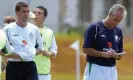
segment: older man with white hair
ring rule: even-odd
[[[114,4],[110,9],[107,17],[101,21],[94,23],[91,24],[86,31],[85,34],[84,38],[83,51],[86,55],[86,59],[87,63],[85,70],[84,76],[84,80],[118,80],[117,76],[116,61],[117,60],[121,59],[121,57],[126,53],[124,52],[123,51],[123,37],[121,29],[117,26],[120,22],[127,14],[125,7],[119,4]]]

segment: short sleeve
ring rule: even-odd
[[[90,25],[85,32],[84,39],[83,48],[92,48],[93,42],[95,40],[96,30],[96,25]]]
[[[119,53],[121,53],[123,50],[123,37],[122,30],[120,28],[120,32],[119,37],[120,35],[119,39],[118,52]]]
[[[50,47],[50,51],[54,52],[55,56],[53,57],[56,57],[57,53],[57,46],[56,41],[54,35],[52,37],[52,43]]]

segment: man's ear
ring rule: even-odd
[[[48,18],[46,17],[48,16],[44,16],[44,19]]]

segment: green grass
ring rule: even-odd
[[[76,75],[73,73],[74,74],[70,73],[56,73],[52,74],[52,80],[76,80]],[[83,80],[81,75],[80,80]]]
[[[76,75],[75,74],[67,73],[53,73],[52,76],[52,80],[76,80]],[[133,76],[131,74],[129,75],[121,75],[119,76],[119,80],[133,80]],[[81,75],[80,80],[83,80],[83,77]],[[0,80],[1,80],[1,79],[0,78]]]
[[[73,73],[74,74],[70,73],[53,73],[52,76],[52,80],[76,80],[76,75]],[[131,75],[126,74],[122,75],[123,74],[119,74],[118,78],[120,78],[117,80],[133,80],[133,76],[130,74]],[[83,75],[81,75],[80,78],[80,80],[83,80]]]
[[[133,75],[129,74],[131,75],[121,75],[119,76],[119,80],[133,80]]]
[[[57,44],[59,47],[58,54],[56,58],[54,59],[52,59],[52,80],[76,80],[75,65],[72,63],[75,63],[75,57],[74,53],[76,53],[70,49],[69,50],[69,45],[76,40],[79,39],[81,44],[80,45],[82,51],[83,37],[74,35],[68,35],[70,36],[63,34],[57,34],[56,36]],[[133,80],[133,67],[132,69],[133,63],[133,48],[132,50],[133,41],[132,41],[133,39],[128,38],[124,38],[124,51],[128,52],[127,53],[122,59],[117,61],[117,65],[118,75],[119,80]],[[83,76],[85,65],[86,64],[85,57],[83,56],[81,56],[81,79],[79,80],[83,80]]]

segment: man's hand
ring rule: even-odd
[[[116,52],[113,50],[109,50],[111,51],[103,52],[102,51],[102,56],[106,58],[110,58],[113,57],[113,58],[117,56],[118,56]]]
[[[117,59],[115,60],[120,60],[122,57],[122,55],[119,55],[113,58]]]
[[[44,50],[42,54],[44,56],[50,56],[48,52],[49,51]]]
[[[112,57],[114,58],[118,57],[117,52],[116,54],[115,50],[111,49],[110,51],[113,53],[114,53]]]
[[[44,50],[42,54],[44,56],[51,57],[55,57],[55,53],[51,51]]]
[[[5,56],[5,55],[1,50],[0,52],[0,56]]]
[[[113,50],[111,50],[107,52],[103,52],[102,56],[106,58],[111,58],[111,57],[117,60],[120,60],[124,54],[119,55],[117,55],[121,53],[117,53]]]
[[[38,55],[42,53],[43,53],[43,51],[39,49],[36,49],[36,55]]]
[[[117,56],[113,58],[117,59],[115,60],[120,60],[126,53],[127,52],[123,52],[121,53],[117,53]]]
[[[9,58],[21,59],[22,60],[22,58],[20,57],[21,56],[17,54],[12,52],[13,53],[8,54],[4,54],[1,50],[0,52],[0,56],[3,56]]]

